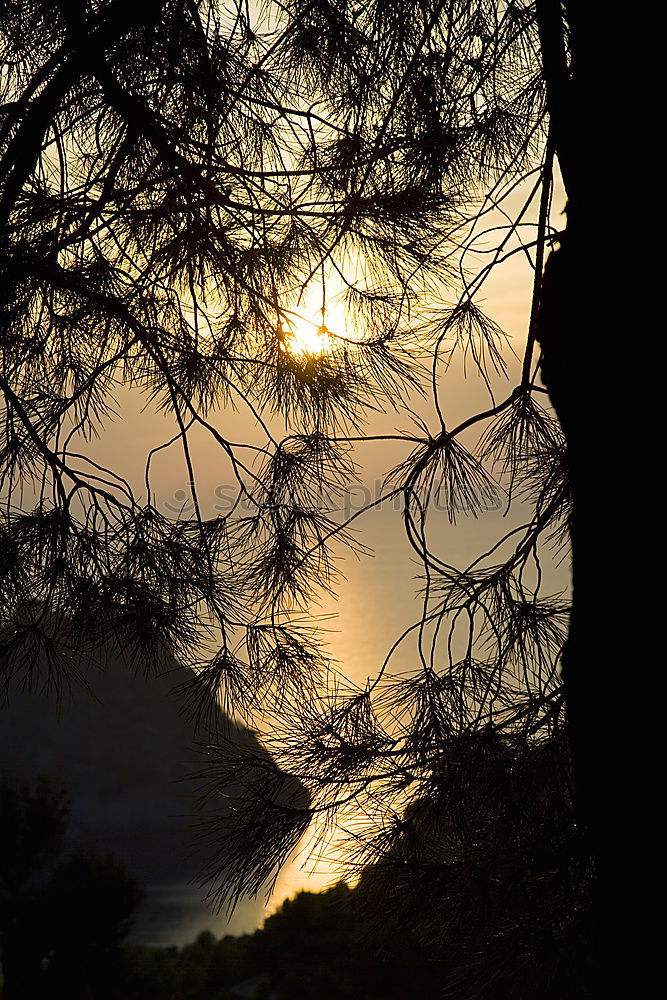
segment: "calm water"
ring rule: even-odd
[[[348,556],[341,564],[346,578],[339,583],[337,600],[326,600],[321,610],[336,615],[328,625],[329,650],[345,675],[358,684],[364,684],[368,676],[373,677],[394,641],[420,617],[422,602],[420,595],[422,570],[405,537],[400,511],[380,510],[365,516],[362,540],[373,548],[374,556],[358,559]],[[503,509],[486,512],[477,518],[463,517],[454,525],[450,525],[444,513],[434,512],[431,516],[429,538],[433,550],[444,560],[462,569],[511,529],[522,524],[528,511],[517,506],[506,517]],[[299,856],[281,872],[269,910],[300,888],[320,888],[337,880],[336,866],[310,861],[304,856]],[[544,583],[545,595],[566,589],[569,581],[568,560],[558,566],[547,566]],[[416,657],[415,641],[405,641],[392,658],[392,669],[398,672],[414,669]]]
[[[364,516],[359,537],[374,553],[360,558],[347,554],[338,565],[345,576],[338,583],[336,599],[327,597],[318,610],[325,619],[327,650],[342,672],[355,683],[362,684],[377,671],[394,640],[420,617],[420,569],[404,536],[400,510],[381,509]],[[271,899],[243,902],[229,922],[224,915],[212,916],[200,906],[200,890],[175,886],[154,887],[149,899],[151,920],[148,930],[138,929],[142,937],[167,943],[190,940],[206,927],[219,934],[251,931],[287,897],[302,889],[317,890],[335,882],[340,876],[334,862],[308,858],[308,844],[304,843],[301,850],[282,870]],[[446,561],[462,568],[510,529],[520,524],[525,513],[518,508],[505,517],[503,510],[488,511],[478,518],[464,517],[454,526],[449,525],[444,513],[434,512],[430,537],[433,549]],[[403,671],[415,666],[415,644],[405,643],[392,661],[394,670]],[[568,587],[568,566],[551,570],[545,583],[545,594]],[[173,918],[179,907],[182,911],[175,929]]]

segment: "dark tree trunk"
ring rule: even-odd
[[[599,619],[601,573],[609,560],[609,541],[601,515],[600,491],[607,473],[600,432],[605,419],[603,394],[607,388],[600,366],[599,290],[595,288],[595,260],[599,254],[595,178],[599,165],[597,156],[593,167],[588,133],[595,128],[585,66],[586,25],[570,19],[572,67],[567,64],[564,20],[560,0],[538,0],[537,6],[552,137],[567,192],[567,225],[559,248],[549,256],[543,281],[538,338],[542,349],[542,375],[566,436],[574,513],[571,527],[573,556],[573,611],[563,670],[580,814],[590,830],[593,849],[596,853],[602,809],[597,739],[600,728],[600,714],[605,681],[605,633],[610,623]],[[568,7],[581,7],[575,0]]]
[[[573,503],[571,530],[573,569],[573,606],[569,635],[562,663],[575,782],[576,807],[581,824],[585,826],[598,875],[594,912],[601,931],[608,885],[605,847],[612,822],[609,792],[614,756],[608,707],[620,652],[618,637],[624,623],[615,621],[609,605],[619,556],[611,523],[619,501],[608,486],[612,475],[613,414],[609,409],[614,395],[605,370],[610,350],[612,300],[600,266],[606,249],[601,245],[602,193],[599,179],[605,147],[600,145],[600,86],[594,70],[596,42],[592,16],[604,17],[598,8],[584,16],[582,0],[538,0],[537,6],[552,136],[567,194],[567,224],[558,249],[549,256],[543,282],[538,337],[542,351],[542,376],[566,436]],[[600,981],[595,996],[607,996],[605,985]],[[571,62],[568,66],[566,39],[568,32]]]

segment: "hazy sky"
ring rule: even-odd
[[[390,508],[370,512],[354,523],[360,538],[375,554],[360,559],[344,554],[339,566],[344,574],[334,598],[327,596],[315,611],[328,617],[326,623],[329,653],[348,677],[360,683],[375,673],[394,639],[420,616],[418,568],[405,539],[399,512]],[[146,453],[173,435],[172,423],[153,409],[138,392],[122,392],[120,415],[95,447],[96,458],[120,470],[140,491]],[[524,254],[516,254],[494,270],[477,302],[511,338],[515,350],[520,356],[527,329],[532,270]],[[455,527],[448,524],[445,512],[433,515],[432,530],[435,548],[450,562],[463,567],[522,518],[517,508],[507,517],[502,509],[487,512],[477,519],[462,517]],[[204,432],[194,432],[191,441],[196,468],[198,492],[204,516],[213,516],[234,485],[227,462]],[[488,405],[488,395],[472,364],[464,368],[459,356],[443,379],[441,396],[447,420],[453,424]],[[152,479],[158,508],[173,515],[188,498],[188,478],[179,444],[155,456]],[[362,488],[352,492],[350,502],[375,494],[388,470],[406,456],[410,447],[394,442],[357,445],[354,456],[362,471]],[[274,905],[300,887],[319,887],[332,879],[328,864],[319,861],[314,875],[300,857],[282,871],[274,897]],[[224,411],[213,418],[225,436],[232,441],[262,442],[262,435],[251,413]],[[367,425],[368,434],[412,429],[407,415],[392,412],[371,415]],[[395,657],[396,670],[408,667],[415,649],[408,642]],[[433,414],[429,403],[415,399],[410,402],[428,419]],[[515,382],[519,363],[508,354],[510,388]],[[547,591],[566,586],[567,571],[564,567]],[[498,235],[479,240],[480,249],[493,246]],[[489,218],[489,226],[503,220],[498,216]],[[330,324],[341,322],[334,311]],[[476,260],[483,263],[489,258],[481,253]],[[534,230],[526,229],[527,239],[533,238]],[[477,432],[466,443],[475,444]],[[273,421],[277,434],[282,429]],[[499,398],[504,396],[499,382]]]
[[[314,611],[326,617],[328,651],[343,673],[359,684],[377,671],[394,640],[420,616],[418,568],[404,536],[400,512],[387,508],[370,512],[354,523],[361,541],[372,549],[373,555],[359,559],[345,554],[339,565],[344,575],[334,597],[327,596]],[[118,396],[119,416],[89,449],[94,459],[122,473],[141,494],[147,452],[174,435],[173,423],[150,404],[138,391],[121,390]],[[522,252],[496,268],[476,302],[510,337],[516,353],[520,356],[527,329],[532,269]],[[507,517],[503,509],[488,511],[476,519],[463,516],[455,526],[450,525],[444,512],[432,514],[431,531],[434,549],[451,563],[463,567],[522,519],[518,507]],[[191,438],[199,496],[204,517],[215,516],[234,482],[226,459],[204,432],[194,431]],[[470,362],[465,376],[460,357],[455,360],[441,383],[441,403],[450,426],[480,409],[488,408],[489,396]],[[188,477],[179,443],[157,454],[151,470],[156,507],[173,517],[188,498]],[[354,456],[360,467],[362,487],[367,498],[378,490],[385,474],[408,454],[410,446],[394,442],[357,445]],[[335,871],[324,861],[304,863],[303,855],[284,867],[269,909],[301,887],[318,888],[335,880]],[[262,443],[262,435],[252,415],[245,410],[219,412],[213,419],[228,441]],[[371,415],[366,428],[368,434],[391,433],[397,429],[414,433],[408,415],[393,413]],[[236,933],[256,925],[257,908],[242,908],[231,926]],[[393,661],[396,670],[407,669],[414,660],[414,646],[406,643]],[[567,586],[567,567],[563,567],[547,584],[546,593]],[[435,429],[429,402],[410,401]],[[506,386],[514,386],[520,363],[507,354],[511,374]],[[491,247],[498,238],[497,233],[479,242],[479,249]],[[210,922],[219,934],[226,930],[223,917]],[[351,494],[351,504],[363,495],[359,488]],[[489,218],[490,226],[503,220],[499,216]],[[474,445],[478,431],[464,443]],[[535,230],[528,229],[525,237],[532,240]],[[486,262],[488,256],[479,254],[477,262]],[[498,383],[498,399],[506,394]],[[340,322],[334,311],[330,324]],[[274,421],[277,434],[283,429]]]

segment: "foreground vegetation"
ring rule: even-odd
[[[2,1000],[28,1000],[65,996],[71,1000],[226,1000],[236,996],[254,996],[259,1000],[397,1000],[407,997],[458,1000],[558,1000],[590,997],[599,978],[590,904],[592,870],[558,782],[554,781],[553,747],[526,754],[490,738],[476,749],[476,765],[468,776],[464,813],[455,787],[449,805],[419,802],[404,815],[401,831],[386,848],[383,861],[366,867],[354,889],[342,881],[324,893],[303,893],[288,901],[253,934],[217,939],[207,931],[186,947],[153,948],[131,942],[132,918],[143,893],[124,865],[91,850],[70,856],[62,852],[68,809],[65,793],[39,782],[23,787],[0,782],[0,953],[5,979]]]
[[[257,981],[257,996],[310,1000],[314,998],[348,998],[358,1000],[389,1000],[410,995],[436,998],[442,978],[442,964],[429,960],[410,934],[404,934],[401,941],[393,937],[388,949],[376,923],[367,921],[356,891],[341,882],[324,893],[303,892],[285,902],[277,913],[268,918],[263,928],[248,936],[216,938],[205,931],[195,942],[182,948],[150,948],[126,944],[122,954],[127,977],[124,996],[144,1000],[219,1000],[236,995],[229,989],[248,980]]]

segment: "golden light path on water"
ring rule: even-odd
[[[343,574],[334,596],[325,597],[319,610],[328,620],[328,651],[345,676],[360,687],[373,677],[396,638],[421,616],[420,575],[421,570],[405,537],[400,508],[385,505],[363,516],[360,537],[373,553],[370,557],[345,556],[340,568]],[[440,557],[462,569],[512,529],[525,521],[527,511],[517,504],[509,511],[502,505],[475,518],[463,516],[450,525],[444,512],[432,512],[429,542]],[[508,335],[514,352],[521,358],[528,324],[533,274],[527,255],[517,252],[491,273],[478,304]],[[302,890],[317,891],[335,883],[341,876],[341,861],[335,857],[335,843],[310,855],[313,842],[306,837],[291,860],[283,867],[265,912],[269,914],[279,907],[283,900]],[[443,386],[441,402],[447,407],[447,419],[455,424],[489,405],[481,380],[471,377],[470,368],[459,355],[453,363]],[[354,513],[355,501],[360,504],[375,496],[386,473],[395,463],[397,449],[390,444],[376,446],[374,457],[356,447],[354,457],[364,469],[358,497],[351,496],[349,513]],[[292,347],[298,355],[331,350],[328,338],[322,337],[314,322],[308,328],[299,323]],[[567,560],[559,566],[548,569],[543,583],[545,594],[568,590],[571,581]],[[391,666],[394,672],[409,671],[415,662],[415,645],[401,646]],[[396,418],[371,416],[366,430],[368,434],[396,432]],[[518,384],[520,362],[508,354],[508,385]],[[565,204],[562,185],[557,177],[554,219]],[[344,310],[336,308],[337,332],[345,330]],[[327,316],[327,327],[335,322]]]

